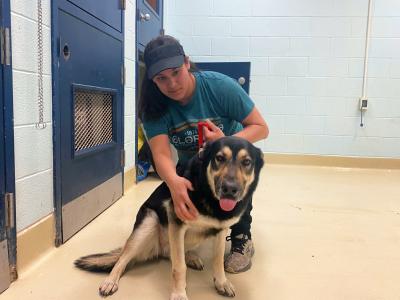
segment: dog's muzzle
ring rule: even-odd
[[[221,209],[225,211],[229,211],[233,210],[238,202],[238,198],[240,194],[240,186],[235,180],[229,179],[223,179],[221,183],[220,189],[220,193],[219,202]]]

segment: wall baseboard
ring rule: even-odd
[[[17,269],[19,274],[20,274],[27,270],[33,262],[38,261],[39,258],[44,255],[47,251],[55,248],[55,217],[53,213],[52,213],[29,227],[21,231],[17,235]]]
[[[384,158],[362,157],[348,157],[332,156],[310,155],[284,154],[264,153],[264,159],[267,164],[282,164],[301,165],[320,166],[333,167],[356,168],[386,169],[400,169],[400,159],[392,158]]]
[[[129,170],[124,173],[124,193],[131,188],[136,185],[136,169],[134,166],[133,168]]]

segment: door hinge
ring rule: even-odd
[[[125,167],[125,151],[123,148],[121,151],[121,167]]]
[[[14,194],[12,193],[5,193],[5,209],[6,223],[6,227],[11,229],[15,227],[14,210]]]
[[[160,29],[160,35],[163,36],[165,35],[165,31],[162,27],[162,29]]]
[[[1,27],[0,33],[0,37],[1,41],[0,40],[1,48],[1,64],[6,65],[10,65],[11,61],[10,44],[10,32],[9,28],[7,28]]]
[[[121,10],[126,10],[126,0],[120,0]]]
[[[126,70],[124,65],[122,65],[121,68],[121,82],[122,86],[124,86],[126,81]]]

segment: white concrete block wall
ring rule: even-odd
[[[11,0],[11,31],[12,35],[14,114],[16,194],[17,228],[18,232],[33,224],[54,211],[53,176],[52,108],[51,67],[51,13],[50,0],[42,0],[43,18],[44,50],[44,119],[47,125],[46,129],[40,131],[34,127],[38,119],[37,95],[38,91],[37,64],[37,1]],[[125,63],[126,69],[125,102],[125,138],[126,160],[125,171],[134,167],[135,135],[135,11],[135,0],[128,0],[125,15]]]
[[[36,222],[54,211],[53,196],[53,155],[51,113],[52,102],[51,77],[51,61],[50,0],[42,1],[43,14],[44,60],[43,70],[44,98],[44,117],[47,127],[42,130],[35,129],[35,124],[38,120],[38,114],[37,95],[38,91],[37,66],[38,62],[37,55],[37,1],[11,0],[11,30],[12,38],[14,113],[15,155],[17,232]]]
[[[360,127],[360,113],[358,109],[358,99],[362,94],[362,84],[366,27],[367,23],[368,0],[280,0],[217,0],[193,1],[194,7],[183,0],[165,0],[165,32],[179,38],[193,61],[251,61],[251,77],[250,94],[270,126],[270,137],[264,142],[256,143],[267,152],[368,157],[400,157],[400,0],[374,0],[367,89],[369,108],[364,117],[365,127]]]
[[[125,126],[124,145],[126,153],[125,172],[135,167],[135,113],[136,115],[135,108],[135,67],[136,62],[135,47],[135,32],[136,2],[133,0],[127,0],[125,15],[125,60],[124,60],[126,71],[125,98]]]

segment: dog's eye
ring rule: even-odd
[[[220,163],[225,162],[226,159],[225,158],[223,155],[216,155],[216,161]]]
[[[249,159],[245,159],[243,160],[242,161],[242,165],[246,167],[251,165],[251,160]]]

